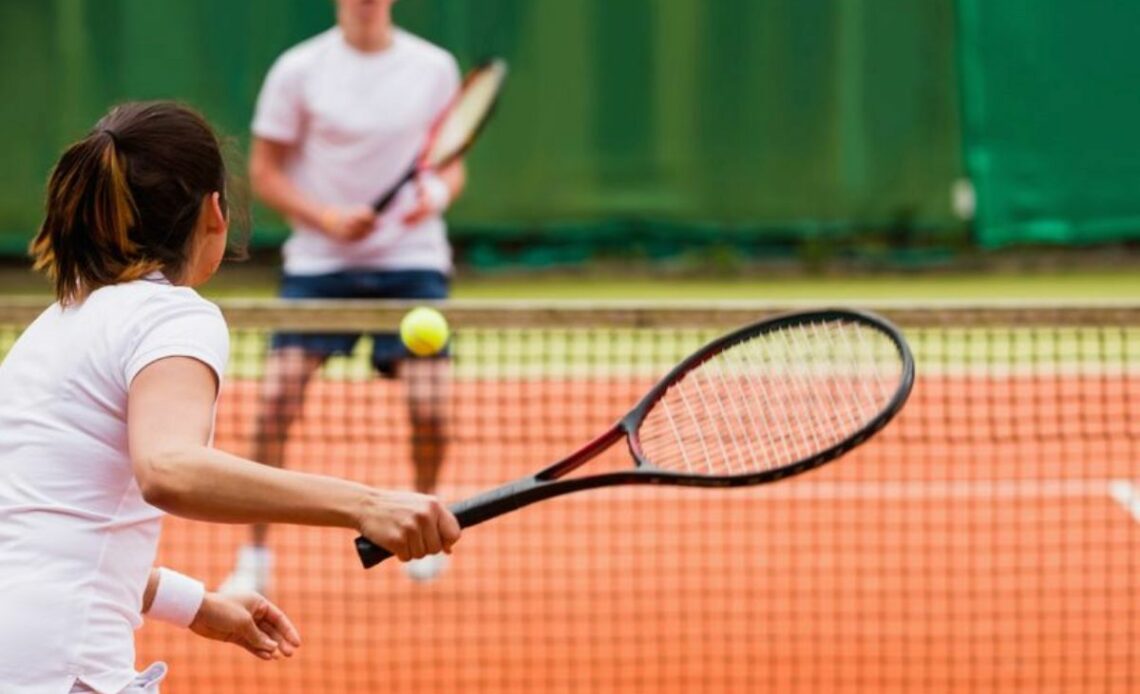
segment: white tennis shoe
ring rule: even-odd
[[[409,561],[404,564],[404,571],[411,579],[420,582],[434,581],[445,568],[448,562],[447,555],[441,552]]]
[[[268,590],[272,573],[273,561],[272,551],[266,547],[252,546],[243,546],[238,551],[235,568],[220,586],[217,591],[224,594],[231,594],[243,592],[255,592],[265,595]]]

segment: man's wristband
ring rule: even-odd
[[[444,180],[437,174],[433,171],[426,171],[420,174],[420,183],[431,209],[441,212],[447,209],[451,201],[451,193],[450,189]]]

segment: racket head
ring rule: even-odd
[[[737,330],[711,342],[678,364],[624,417],[609,430],[569,456],[536,473],[452,505],[452,510],[465,528],[545,499],[576,491],[616,485],[672,484],[685,486],[726,487],[771,482],[810,470],[837,458],[862,443],[884,427],[902,409],[913,386],[915,372],[912,352],[898,329],[884,319],[869,313],[835,309],[782,315]],[[714,433],[736,432],[728,438],[711,436],[702,442],[689,432],[694,451],[699,445],[737,464],[718,462],[703,470],[685,463],[683,456],[662,457],[670,433],[661,415],[668,402],[684,402],[682,388],[696,382],[706,396],[718,389],[733,390],[733,377],[750,379],[745,398],[704,403],[710,420],[741,424],[737,429],[714,429]],[[564,477],[626,437],[635,466],[621,471],[568,478]],[[783,418],[786,435],[800,433],[799,449],[786,440],[772,448],[784,455],[764,458],[746,452],[763,444],[773,444],[772,429],[779,431]],[[380,563],[391,554],[362,537],[355,542],[365,569]],[[817,431],[815,437],[805,436],[807,424],[834,421],[836,413],[843,416],[828,437]],[[780,415],[764,421],[749,412],[761,409]],[[866,386],[865,395],[845,401],[840,395],[857,393]],[[802,427],[785,427],[794,415]],[[798,411],[778,408],[787,404],[798,404]],[[847,409],[837,406],[846,402],[855,404]]]
[[[420,168],[439,168],[465,153],[470,147],[493,113],[500,93],[509,71],[506,61],[499,58],[491,58],[480,63],[466,75],[458,93],[433,128],[419,164]]]
[[[872,313],[838,309],[783,314],[737,330],[711,342],[681,362],[654,387],[622,421],[637,472],[655,482],[703,486],[734,486],[771,482],[810,470],[844,455],[883,428],[902,409],[913,387],[915,370],[912,352],[898,328]]]

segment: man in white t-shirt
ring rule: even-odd
[[[252,126],[251,181],[256,196],[287,218],[293,231],[285,245],[281,297],[337,299],[368,298],[439,299],[447,297],[452,263],[442,213],[466,184],[462,161],[441,170],[424,173],[402,190],[390,210],[377,217],[369,204],[402,176],[424,145],[432,123],[457,92],[461,77],[455,60],[448,52],[392,25],[390,11],[393,0],[336,0],[337,26],[295,46],[279,57],[264,80]],[[275,335],[257,421],[253,459],[281,467],[287,430],[301,408],[307,382],[329,355],[351,353],[359,334]],[[373,364],[382,375],[402,377],[407,386],[416,490],[433,491],[446,446],[445,404],[448,396],[449,364],[446,354],[430,359],[412,359],[395,334],[373,335]],[[266,590],[273,560],[265,544],[266,526],[253,526],[251,544],[240,550],[236,568],[222,590]],[[407,563],[408,575],[426,581],[443,568],[443,554]]]

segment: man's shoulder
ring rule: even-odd
[[[286,66],[290,68],[302,68],[312,63],[329,50],[335,43],[337,39],[337,29],[334,27],[306,39],[296,44],[285,51],[277,58],[276,64],[280,66]]]
[[[456,65],[456,61],[453,55],[444,48],[405,30],[397,28],[396,33],[397,40],[403,51],[416,57],[424,62],[446,68]]]

